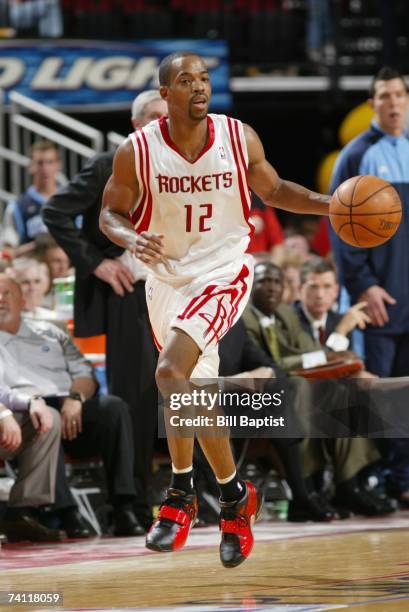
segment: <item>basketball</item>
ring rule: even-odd
[[[366,248],[378,246],[391,238],[398,229],[402,214],[402,207],[400,198],[395,188],[388,182],[378,177],[368,175],[352,177],[344,182],[337,188],[330,201],[329,210],[329,216],[332,227],[338,236],[345,242],[353,246]]]

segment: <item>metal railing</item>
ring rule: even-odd
[[[117,150],[115,149],[124,141],[126,137],[116,132],[110,131],[107,135],[107,147],[109,151]]]
[[[14,91],[9,94],[10,105],[9,122],[9,130],[10,150],[19,157],[10,160],[10,153],[8,157],[11,162],[11,193],[18,194],[22,192],[29,186],[29,177],[24,170],[28,162],[26,155],[34,141],[40,138],[45,138],[57,144],[60,152],[62,171],[61,178],[74,176],[80,169],[85,161],[97,153],[103,151],[104,145],[104,136],[102,132],[61,112],[25,96],[18,92]],[[0,159],[7,159],[4,150],[0,150]]]
[[[10,201],[15,198],[15,194],[6,190],[6,173],[5,175],[6,162],[10,163],[11,168],[16,167],[25,169],[29,164],[30,160],[27,156],[21,155],[7,148],[0,144],[0,201],[7,204]],[[2,137],[0,142],[4,142]]]

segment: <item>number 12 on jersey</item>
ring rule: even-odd
[[[205,226],[205,221],[211,218],[213,213],[213,204],[209,203],[199,205],[199,209],[204,209],[204,212],[199,216],[198,221],[198,232],[206,232],[211,230],[211,228]],[[192,219],[193,213],[192,211],[193,207],[190,203],[184,206],[186,210],[186,232],[192,232]]]

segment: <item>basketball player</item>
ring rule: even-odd
[[[249,186],[267,205],[301,213],[326,214],[329,198],[281,179],[266,160],[261,142],[253,129],[237,120],[221,115],[207,114],[211,88],[207,67],[195,53],[179,52],[164,58],[159,69],[160,93],[168,105],[168,119],[160,119],[135,132],[119,147],[114,160],[113,173],[106,186],[100,220],[100,228],[113,242],[127,249],[150,267],[151,272],[146,285],[147,302],[154,336],[160,352],[156,376],[158,387],[166,402],[174,388],[183,389],[182,381],[192,378],[216,378],[218,373],[218,341],[239,318],[247,301],[252,285],[252,259],[245,253],[249,240]],[[260,510],[261,498],[253,484],[241,481],[237,475],[228,437],[202,436],[199,441],[220,486],[221,522],[220,558],[225,567],[235,567],[247,558],[253,545],[252,524]],[[193,438],[167,436],[172,462],[172,478],[167,498],[162,505],[157,520],[147,536],[147,548],[160,551],[171,551],[182,547],[198,511],[192,476]]]

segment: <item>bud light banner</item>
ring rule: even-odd
[[[210,70],[213,91],[211,109],[216,110],[228,110],[230,106],[228,49],[225,41],[189,40],[143,40],[135,43],[131,42],[67,40],[56,41],[40,40],[14,40],[0,42],[0,87],[7,95],[12,89],[48,105],[69,111],[112,110],[128,109],[134,97],[145,89],[158,87],[157,75],[160,62],[170,52],[187,50],[196,53],[204,58]]]

